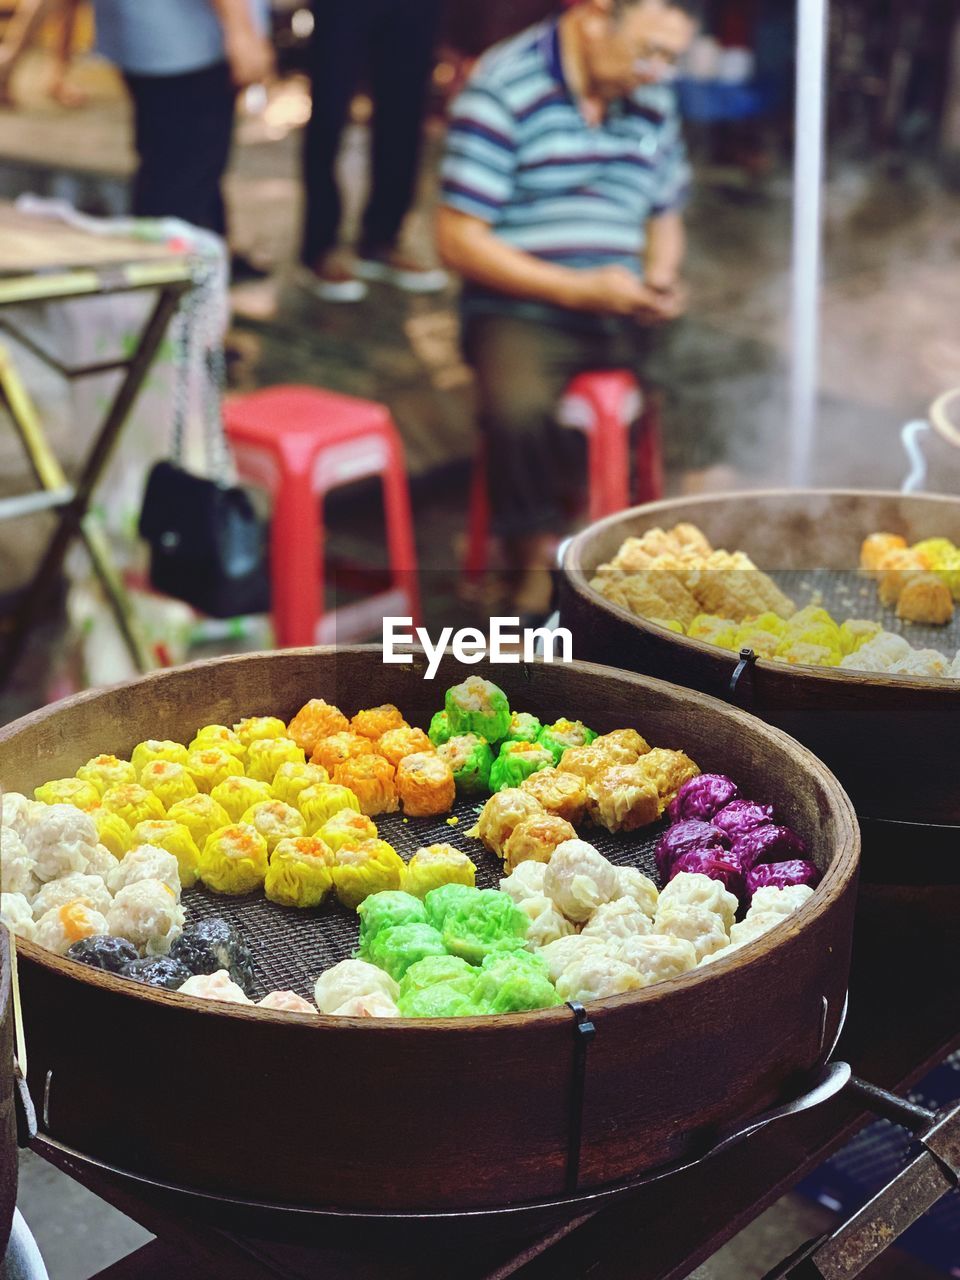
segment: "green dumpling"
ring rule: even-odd
[[[430,891],[424,896],[423,903],[428,923],[437,929],[442,931],[447,912],[456,904],[469,902],[477,898],[481,891],[475,888],[458,883],[448,883]]]
[[[453,733],[449,723],[449,719],[446,711],[442,710],[435,713],[431,719],[428,731],[428,737],[433,744],[438,747],[448,742]]]
[[[556,760],[550,749],[540,744],[520,740],[503,743],[497,758],[493,763],[490,774],[490,789],[494,792],[517,787],[528,777],[541,769],[554,766]]]
[[[440,932],[427,923],[411,923],[383,929],[371,941],[368,948],[369,960],[387,972],[398,983],[410,967],[427,956],[443,956],[446,950]]]
[[[588,745],[597,737],[596,733],[585,726],[582,722],[559,719],[550,725],[544,726],[538,738],[538,742],[552,752],[554,764],[559,764],[564,751],[569,748]]]
[[[445,698],[445,708],[452,737],[474,733],[491,743],[504,738],[509,727],[511,711],[506,694],[496,685],[477,676],[471,676],[462,683],[447,690]]]
[[[436,956],[432,955],[417,961],[408,968],[400,983],[400,995],[404,996],[440,983],[453,986],[457,989],[471,995],[476,984],[478,969],[460,957],[450,955]]]
[[[487,955],[500,951],[514,951],[523,949],[530,921],[508,895],[497,890],[479,890],[473,899],[454,902],[446,912],[442,932],[444,946],[451,954],[459,956],[473,964],[480,964]]]
[[[437,983],[422,989],[409,991],[405,996],[402,992],[397,1002],[400,1014],[405,1017],[440,1018],[475,1016],[484,1010],[479,1010],[471,995],[461,990],[453,983]]]
[[[513,712],[511,716],[508,730],[506,734],[506,741],[520,741],[532,743],[536,742],[543,727],[541,721],[535,716],[528,712]]]
[[[453,737],[438,747],[438,753],[452,768],[457,794],[470,795],[484,794],[489,791],[490,773],[493,762],[493,753],[487,742],[476,734],[466,734]]]
[[[562,1001],[550,979],[546,963],[536,956],[523,951],[512,953],[494,953],[485,957],[476,981],[475,1000],[486,1010],[492,1013],[518,1012],[559,1005]]]
[[[369,959],[368,951],[373,940],[382,930],[408,924],[427,924],[427,916],[423,903],[413,895],[397,890],[385,890],[370,895],[357,906],[357,913],[360,918],[359,945],[360,958]]]

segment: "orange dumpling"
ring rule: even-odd
[[[383,757],[375,754],[363,754],[345,760],[334,772],[333,781],[350,789],[358,798],[361,813],[370,817],[385,813],[396,812],[399,806],[393,765]]]
[[[287,726],[287,735],[308,754],[312,753],[320,740],[349,728],[349,721],[340,709],[322,699],[311,699],[300,709]]]
[[[350,723],[350,730],[375,742],[385,733],[391,730],[406,727],[406,721],[397,707],[391,703],[358,711],[353,717]]]
[[[370,739],[345,730],[326,737],[317,742],[314,748],[310,763],[324,767],[332,777],[339,766],[347,760],[358,756],[374,753],[374,746]]]
[[[432,753],[436,750],[426,733],[421,729],[409,726],[403,726],[391,730],[383,734],[377,742],[377,752],[388,760],[392,765],[397,766],[404,757],[412,754],[424,752]]]

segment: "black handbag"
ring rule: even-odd
[[[177,318],[177,383],[170,459],[155,464],[148,475],[139,522],[139,534],[150,546],[150,583],[155,590],[184,601],[202,613],[218,618],[268,612],[270,605],[268,526],[258,515],[247,491],[229,482],[231,466],[220,410],[224,377],[222,344],[218,333],[207,343],[200,363],[208,466],[216,478],[194,475],[183,467],[185,432],[195,317],[212,304],[202,288],[193,289]]]

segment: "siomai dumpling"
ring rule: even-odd
[[[519,909],[528,917],[529,923],[526,938],[528,947],[540,948],[563,937],[576,934],[575,927],[557,908],[552,900],[544,894],[523,897],[518,903]]]
[[[407,864],[403,879],[403,886],[407,893],[422,899],[430,891],[444,884],[459,883],[468,886],[475,886],[476,867],[466,854],[445,843],[418,848]]]
[[[38,892],[32,903],[33,919],[38,920],[49,911],[74,900],[83,902],[101,914],[106,915],[112,902],[112,894],[100,877],[81,873],[72,873],[57,880],[48,882]]]
[[[306,823],[304,817],[296,808],[276,800],[268,800],[255,803],[241,816],[241,824],[246,824],[252,827],[263,837],[267,844],[268,853],[272,853],[281,840],[297,838],[306,834]]]
[[[617,947],[616,953],[621,960],[634,968],[640,978],[640,985],[644,987],[682,974],[695,968],[697,963],[697,953],[692,943],[685,939],[657,934],[650,934],[645,936],[635,935],[622,940]]]
[[[565,841],[576,838],[576,831],[569,821],[555,814],[540,812],[519,822],[506,841],[503,849],[507,870],[512,872],[525,862],[532,861],[540,863],[547,863],[557,846]]]
[[[189,799],[172,806],[166,815],[167,819],[186,826],[199,850],[202,850],[208,837],[218,830],[230,824],[231,818],[224,808],[208,794],[201,793]]]
[[[36,923],[33,939],[38,945],[63,956],[75,942],[95,935],[116,932],[109,927],[105,917],[82,900],[74,900],[47,911]]]
[[[575,922],[585,922],[601,904],[613,900],[617,890],[617,879],[613,865],[592,846],[584,841],[575,839],[564,842],[556,848],[548,864],[544,880],[544,891],[567,917]]]
[[[366,754],[347,760],[336,768],[333,775],[334,783],[348,787],[357,796],[361,813],[370,816],[396,812],[399,806],[394,767],[386,758],[375,754]]]
[[[636,935],[644,935],[653,931],[653,923],[650,918],[633,898],[625,897],[600,905],[583,928],[581,936],[588,937],[596,937],[605,941],[617,940]]]
[[[655,785],[659,794],[661,812],[672,802],[683,783],[701,772],[697,764],[681,751],[656,748],[642,755],[637,765]]]
[[[287,990],[271,992],[262,999],[256,1002],[258,1007],[279,1011],[311,1014],[315,1015],[317,1011],[315,1007],[294,992]]]
[[[322,839],[315,837],[282,838],[274,848],[265,876],[264,891],[268,900],[290,907],[312,908],[320,905],[332,887],[334,855]]]
[[[561,771],[556,768],[548,767],[534,773],[521,783],[521,790],[534,796],[547,812],[574,824],[583,820],[589,801],[586,781],[577,774]]]
[[[183,823],[167,820],[150,820],[138,824],[133,835],[132,847],[138,848],[146,844],[165,851],[177,860],[181,888],[191,888],[196,883],[199,860],[199,850],[189,830]],[[119,863],[111,869],[110,875],[117,870]]]
[[[812,897],[814,892],[810,885],[797,884],[783,887],[765,886],[755,889],[746,918],[749,920],[759,914],[775,914],[785,917],[791,914]]]
[[[144,879],[127,885],[118,891],[106,916],[107,927],[103,932],[127,938],[145,955],[165,955],[184,929],[185,913],[168,885],[160,880]]]
[[[487,849],[502,859],[505,855],[505,844],[517,826],[525,819],[545,812],[537,800],[519,788],[509,788],[495,794],[488,799],[480,812],[477,824],[467,835],[479,837]]]
[[[87,782],[75,777],[48,781],[35,789],[35,800],[51,805],[63,803],[72,805],[86,812],[90,812],[98,807],[100,802],[100,792],[91,782]]]
[[[610,831],[633,831],[656,821],[661,811],[660,797],[656,785],[638,764],[612,765],[599,774],[589,786],[592,819],[599,825]]]
[[[616,900],[630,897],[651,919],[655,914],[659,896],[656,884],[636,868],[616,866],[615,871],[617,882]]]
[[[242,744],[248,749],[253,742],[257,741],[282,738],[286,736],[287,731],[284,722],[275,716],[254,716],[243,718],[232,726],[232,730],[237,736]]]
[[[634,763],[639,757],[648,753],[651,749],[649,745],[639,732],[633,729],[626,728],[599,735],[592,745],[599,746],[621,763]]]
[[[370,817],[362,813],[349,809],[343,809],[336,813],[325,822],[316,834],[335,852],[343,847],[356,845],[364,840],[377,838],[378,832],[376,825]]]
[[[119,864],[120,859],[116,857],[101,843],[97,845],[88,857],[86,874],[98,876],[106,882],[111,874]]]
[[[400,1016],[400,1011],[392,998],[381,992],[373,992],[368,994],[355,996],[330,1012],[335,1016],[370,1018],[392,1018]]]
[[[638,972],[631,966],[601,950],[591,950],[574,959],[562,972],[556,982],[557,993],[565,1001],[577,1001],[586,1002],[611,996],[637,989],[642,985]]]
[[[339,708],[321,699],[310,700],[300,709],[287,726],[287,736],[306,752],[311,754],[320,740],[349,728],[349,721]]]
[[[320,740],[316,745],[310,758],[310,762],[325,768],[332,777],[337,767],[347,760],[357,756],[374,753],[374,745],[369,739],[349,731],[343,731]]]
[[[604,956],[609,950],[604,940],[597,937],[574,933],[547,944],[536,953],[546,962],[551,980],[556,984],[562,972],[575,961],[581,959],[589,952],[597,952]]]
[[[0,887],[4,893],[24,896],[28,901],[32,902],[40,887],[40,883],[35,873],[35,860],[28,854],[22,839],[12,827],[1,827],[0,832]]]
[[[719,916],[728,931],[733,924],[738,906],[737,898],[726,890],[722,882],[702,874],[681,872],[668,882],[660,894],[658,909],[694,906],[703,907]]]
[[[402,725],[386,731],[377,739],[375,749],[377,753],[385,758],[395,767],[407,756],[423,752],[429,753],[435,750],[435,745],[423,730],[407,725]]]
[[[280,766],[286,764],[305,764],[304,751],[291,738],[281,737],[257,739],[248,744],[246,760],[246,772],[249,777],[271,784]]]
[[[563,753],[558,767],[561,771],[579,775],[589,784],[604,770],[617,763],[633,763],[634,760],[623,758],[628,752],[613,749],[598,739],[587,745],[569,748]]]
[[[259,802],[275,799],[271,786],[266,782],[241,775],[228,777],[214,787],[210,795],[228,814],[228,822],[239,822],[246,811]]]
[[[0,920],[13,934],[27,941],[34,940],[36,930],[31,906],[26,897],[18,892],[1,892],[0,897]]]
[[[387,842],[379,839],[371,839],[352,846],[344,846],[334,855],[333,882],[337,897],[343,906],[353,910],[367,897],[379,891],[400,889],[405,872],[404,861]]]
[[[288,762],[280,765],[272,781],[273,798],[295,806],[301,792],[308,787],[317,784],[330,782],[329,773],[323,766],[305,763]]]
[[[662,899],[654,923],[654,929],[658,934],[685,939],[693,945],[698,961],[707,955],[726,947],[729,943],[728,932],[721,917],[704,906],[684,904],[663,904]]]
[[[98,832],[92,817],[68,804],[45,806],[42,813],[36,816],[24,832],[22,838],[27,855],[32,858],[37,879],[42,883],[69,873],[86,871],[91,854],[98,844]]]
[[[246,747],[236,733],[225,725],[209,724],[201,727],[196,733],[188,745],[188,753],[214,747],[223,750],[236,757],[238,761],[243,762],[246,755]],[[179,756],[170,755],[162,758],[180,759]],[[136,748],[132,759],[137,763]]]
[[[166,884],[178,903],[181,895],[181,884],[177,858],[161,848],[145,844],[130,851],[110,874],[108,885],[110,892],[115,895],[123,888],[139,881],[151,879],[159,880]]]
[[[189,752],[186,767],[200,792],[209,793],[227,777],[243,775],[245,771],[241,759],[223,746],[201,746]],[[163,815],[144,814],[143,817]],[[111,792],[107,791],[103,803]]]
[[[194,997],[244,1005],[248,1005],[252,1003],[240,987],[232,981],[227,971],[222,969],[212,974],[196,975],[191,977],[178,988],[180,993]]]
[[[246,894],[263,885],[268,865],[268,852],[266,840],[254,827],[244,824],[233,824],[213,833],[204,844],[198,869],[199,877],[206,886],[215,892],[234,895]]]
[[[198,786],[184,765],[175,762],[160,760],[154,760],[145,765],[140,774],[140,785],[155,794],[165,809],[180,801],[198,793]]]
[[[138,781],[137,771],[132,762],[120,759],[113,754],[101,754],[89,760],[76,771],[77,778],[92,783],[101,795],[109,786]]]
[[[323,1013],[331,1013],[355,997],[363,997],[377,993],[395,1000],[399,993],[399,986],[386,972],[374,965],[362,960],[350,959],[340,962],[320,974],[314,985],[314,996],[317,1007]]]
[[[385,733],[394,729],[406,727],[406,722],[402,714],[394,704],[383,704],[376,707],[360,710],[353,717],[350,723],[350,730],[375,742]]]
[[[19,792],[6,792],[0,800],[0,824],[4,828],[9,828],[22,838],[38,813],[44,812],[47,806],[28,798]]]
[[[139,777],[140,772],[147,763],[154,760],[165,760],[182,764],[186,763],[188,753],[187,748],[181,743],[170,740],[146,740],[137,744],[134,748],[131,755],[131,762],[135,771],[135,777],[131,779],[118,779],[118,783],[128,780],[136,781]]]
[[[345,808],[359,813],[359,800],[349,788],[330,783],[311,786],[301,791],[297,799],[297,805],[306,822],[307,834],[316,834],[329,819]]]
[[[527,898],[541,896],[544,892],[544,879],[546,871],[546,863],[533,860],[522,861],[507,877],[500,880],[499,889],[506,893],[519,905]]]
[[[455,784],[452,770],[447,762],[437,755],[431,744],[431,751],[415,753],[404,757],[397,766],[396,783],[404,814],[408,817],[433,816],[448,812],[453,806],[455,798]]]

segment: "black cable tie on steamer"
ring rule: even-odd
[[[745,647],[740,650],[739,660],[730,680],[729,687],[729,693],[732,699],[736,698],[739,684],[745,672],[750,671],[752,679],[753,669],[757,661],[757,655],[752,648]]]
[[[596,1028],[582,1003],[568,1000],[567,1004],[574,1017],[574,1049],[570,1112],[566,1181],[566,1194],[574,1194],[577,1190],[579,1181],[587,1057],[589,1047],[596,1034]]]

